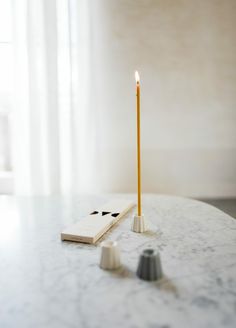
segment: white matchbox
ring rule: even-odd
[[[61,240],[72,241],[84,243],[88,243],[93,244],[104,234],[118,221],[136,204],[126,200],[114,200],[104,205],[97,210],[94,211],[87,216],[83,218],[78,222],[65,229],[61,234]]]

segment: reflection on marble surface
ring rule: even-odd
[[[236,221],[226,214],[211,206],[197,201],[175,197],[150,195],[146,195],[143,200],[144,212],[150,223],[150,230],[143,234],[136,234],[130,230],[132,211],[123,219],[94,246],[60,241],[60,231],[98,206],[116,196],[81,196],[68,198],[52,197],[19,198],[7,197],[0,197],[0,213],[1,217],[0,246],[0,327],[49,327],[143,327],[235,327],[236,317]],[[140,252],[147,247],[157,248],[161,254],[163,269],[165,276],[160,282],[146,282],[137,278],[135,272]],[[100,252],[99,245],[103,239],[117,239],[120,244],[123,267],[115,272],[102,271],[98,265]],[[122,195],[123,198],[134,199],[132,195]]]

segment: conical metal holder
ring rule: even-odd
[[[131,230],[135,232],[140,233],[145,232],[147,229],[146,220],[145,222],[145,218],[142,214],[141,216],[135,215],[133,218],[132,224],[131,226]]]
[[[154,281],[162,278],[163,274],[162,273],[162,268],[161,263],[160,256],[157,250],[151,249],[145,249],[140,256],[137,271],[137,276],[141,279],[148,281]]]
[[[119,247],[117,241],[112,241],[106,240],[108,241],[103,241],[101,245],[101,252],[100,263],[100,267],[105,270],[114,270],[120,267],[121,265],[120,258],[120,254]]]

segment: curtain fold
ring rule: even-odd
[[[15,0],[13,4],[14,18],[14,34],[16,83],[15,88],[15,109],[13,117],[13,155],[15,190],[16,194],[36,194],[41,195],[87,191],[95,191],[96,187],[94,167],[95,149],[95,122],[90,118],[93,114],[89,99],[90,77],[89,10],[87,1],[83,0]]]

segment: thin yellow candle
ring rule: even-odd
[[[137,191],[138,211],[138,216],[140,216],[142,215],[141,204],[141,153],[140,134],[140,81],[139,74],[136,70],[135,74],[136,84],[136,103],[137,123]]]

